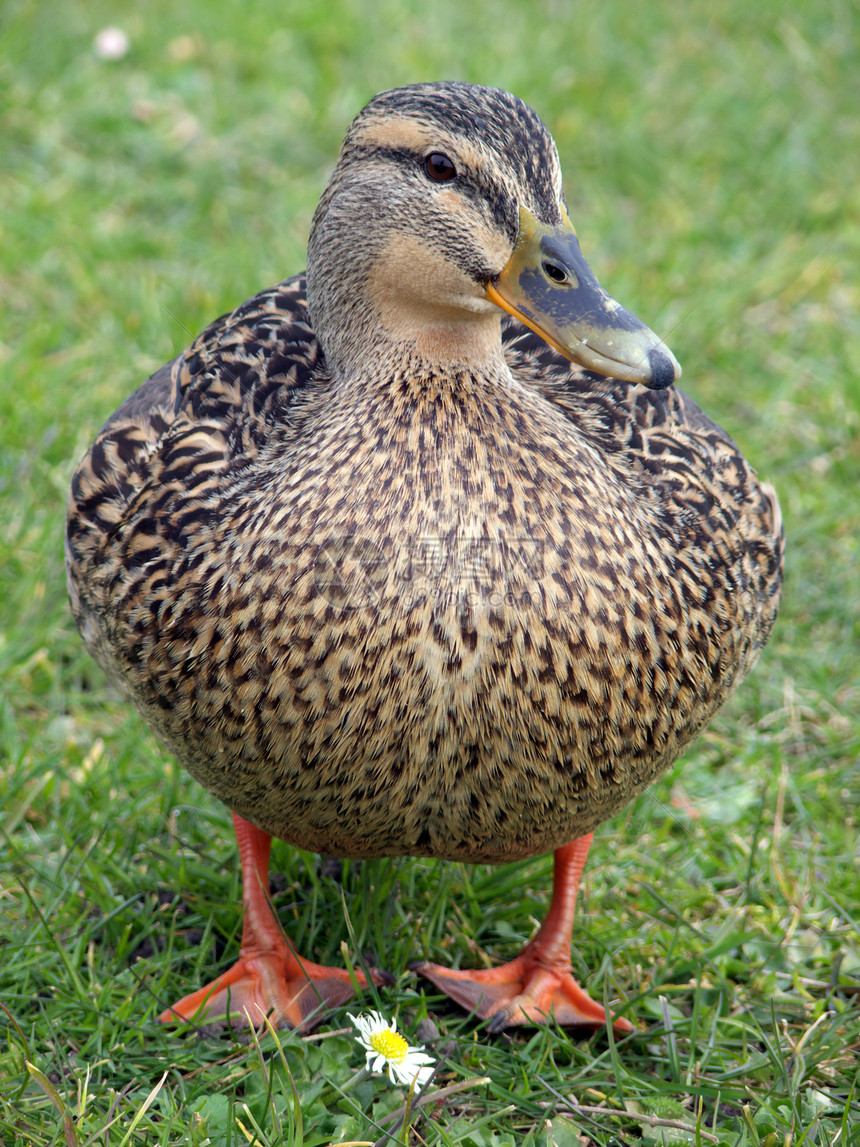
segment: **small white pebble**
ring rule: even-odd
[[[99,58],[107,60],[119,60],[127,54],[130,45],[128,35],[118,27],[110,26],[99,31],[94,40],[94,51]]]

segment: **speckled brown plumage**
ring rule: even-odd
[[[304,276],[288,279],[213,323],[182,355],[156,373],[108,420],[74,478],[68,524],[69,579],[75,616],[90,649],[164,743],[199,782],[254,825],[303,848],[343,856],[418,855],[496,863],[546,852],[591,831],[668,768],[750,669],[775,620],[781,569],[781,528],[777,501],[725,433],[677,388],[656,390],[607,378],[574,365],[501,311],[502,353],[434,362],[422,347],[386,333],[383,300],[361,309],[386,235],[426,234],[448,227],[444,257],[476,279],[498,273],[516,238],[515,203],[564,202],[553,164],[505,164],[516,131],[538,139],[534,154],[555,156],[541,123],[506,105],[468,116],[461,86],[376,101],[322,199],[310,255],[328,271],[309,317]],[[354,157],[383,135],[389,117],[441,129],[440,92],[459,96],[446,139],[472,142],[480,170],[457,202],[422,212],[424,190],[390,194],[392,220],[374,208],[352,228],[350,257],[340,228],[327,248],[328,211],[353,212],[375,194],[353,180]],[[457,252],[496,225],[499,246],[461,259]],[[455,231],[473,202],[478,216],[463,240]],[[395,186],[400,156],[385,176]]]

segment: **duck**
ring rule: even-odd
[[[314,963],[294,949],[267,897],[271,838],[335,858],[412,857],[495,865],[554,853],[550,908],[532,940],[507,964],[476,970],[418,961],[415,972],[497,1032],[524,1024],[613,1025],[619,1034],[635,1030],[622,1005],[608,1012],[573,978],[571,949],[577,893],[594,830],[669,769],[751,669],[770,633],[778,610],[784,543],[778,500],[725,432],[676,386],[681,368],[663,340],[605,292],[585,260],[567,208],[557,147],[537,113],[507,91],[461,82],[432,82],[383,91],[354,118],[311,224],[306,268],[219,318],[124,401],[103,426],[72,480],[66,530],[68,586],[76,625],[93,656],[178,763],[232,812],[243,881],[243,933],[238,960],[216,979],[163,1009],[162,1021],[261,1022],[307,1030],[360,989],[392,982],[380,969],[357,975]]]

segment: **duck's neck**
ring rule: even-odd
[[[405,326],[393,331],[376,331],[373,339],[365,337],[360,344],[347,348],[348,353],[332,361],[326,348],[327,363],[334,377],[347,389],[357,385],[364,389],[377,380],[384,385],[395,379],[411,379],[419,390],[428,387],[446,389],[446,379],[453,385],[461,385],[464,379],[500,379],[508,377],[509,370],[499,347],[499,337],[482,339],[483,332],[462,329],[453,324],[424,323],[411,329]],[[486,340],[486,348],[477,344]]]
[[[372,287],[361,293],[361,306],[345,298],[314,298],[311,320],[325,354],[328,367],[335,377],[343,381],[400,373],[408,360],[419,373],[440,376],[450,372],[491,375],[506,371],[500,332],[500,312],[494,306],[489,312],[450,307],[407,294],[395,298],[387,288],[375,292]]]
[[[501,341],[501,311],[484,297],[481,287],[449,259],[416,236],[399,234],[385,236],[366,231],[358,234],[334,209],[323,211],[321,205],[309,244],[307,277],[308,305],[312,325],[322,345],[330,371],[339,379],[366,378],[394,372],[407,359],[424,363],[432,374],[442,376],[447,371],[491,375],[505,369]]]

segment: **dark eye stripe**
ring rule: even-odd
[[[519,224],[517,204],[508,200],[491,180],[466,169],[458,174],[458,188],[478,204],[483,214],[508,235],[513,243],[516,239]],[[424,175],[424,155],[406,148],[359,145],[352,148],[352,156],[358,160],[384,157],[415,173],[416,169]]]

